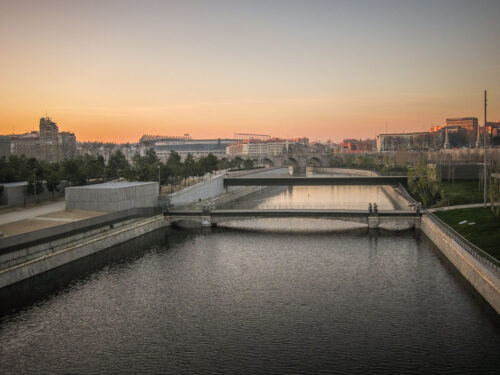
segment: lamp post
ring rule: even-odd
[[[158,164],[158,175],[159,189],[159,193],[161,196],[161,173],[160,164]]]
[[[36,203],[36,194],[37,196],[36,187],[36,176],[37,168],[34,168],[34,199]]]
[[[487,92],[485,89],[484,94],[484,118],[483,139],[484,163],[483,171],[484,183],[483,190],[484,205],[485,209],[487,205],[487,166],[486,143],[487,137],[486,139],[487,127]]]

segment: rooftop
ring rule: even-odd
[[[78,186],[74,188],[83,189],[81,188],[88,189],[114,189],[131,187],[136,186],[141,186],[151,184],[157,184],[157,182],[108,182],[106,183],[89,185],[79,186]]]

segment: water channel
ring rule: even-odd
[[[90,374],[101,373],[237,374],[398,373],[497,373],[500,363],[500,321],[498,316],[447,262],[427,239],[412,230],[403,232],[370,232],[356,224],[299,219],[293,220],[252,220],[204,230],[170,229],[158,231],[19,284],[0,293],[0,374],[40,373],[54,374],[65,373]],[[242,201],[232,205],[260,207],[278,206],[301,207],[367,207],[367,202],[377,202],[382,209],[392,205],[378,187],[335,187],[303,187],[270,189],[253,195],[250,203]]]

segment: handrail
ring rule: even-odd
[[[457,232],[433,213],[424,208],[425,214],[442,230],[470,254],[480,262],[487,266],[495,272],[500,274],[500,261],[493,257],[477,246],[473,244]],[[418,203],[400,183],[398,187],[404,197],[412,204],[418,205]]]
[[[405,199],[406,199],[412,204],[416,206],[418,203],[408,192],[400,182],[398,185],[398,188],[402,194]]]
[[[428,217],[442,230],[470,254],[480,262],[484,264],[497,273],[500,274],[500,261],[488,254],[483,250],[473,244],[457,232],[433,213],[425,209],[424,211],[427,217]]]

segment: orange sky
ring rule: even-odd
[[[260,133],[283,137],[306,136],[313,140],[373,137],[387,129],[391,132],[427,130],[431,125],[443,124],[447,117],[477,116],[483,123],[483,89],[489,92],[489,120],[500,120],[500,74],[497,67],[500,56],[499,2],[485,1],[479,5],[461,1],[415,2],[380,1],[376,6],[370,2],[289,1],[284,3],[219,1],[148,2],[108,1],[0,1],[0,134],[19,133],[38,129],[39,118],[48,114],[64,130],[74,131],[79,141],[94,140],[120,142],[136,142],[142,134],[181,135],[188,132],[193,137],[232,137],[235,132]]]

